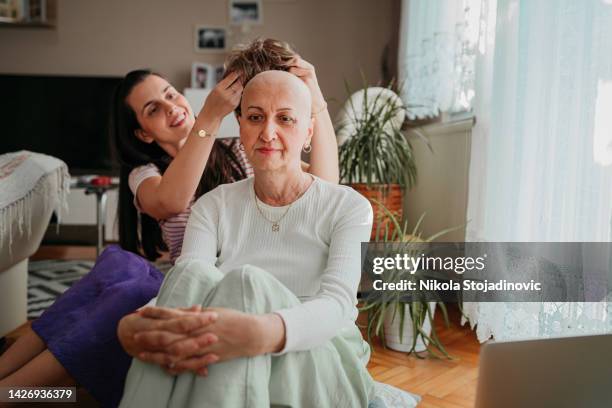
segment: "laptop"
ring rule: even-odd
[[[612,408],[612,334],[578,337],[573,337],[506,342],[493,342],[484,344],[481,350],[478,383],[475,408],[482,408],[550,408]]]

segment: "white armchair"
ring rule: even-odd
[[[27,321],[27,293],[28,259],[38,248],[48,225],[52,212],[59,214],[59,209],[65,202],[70,180],[66,164],[58,159],[45,155],[24,151],[0,155],[0,338]]]

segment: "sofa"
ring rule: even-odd
[[[57,158],[27,151],[21,151],[0,155],[0,338],[27,321],[27,296],[28,258],[37,251],[54,211],[59,214],[60,208],[65,205],[70,183],[70,178],[66,164]]]

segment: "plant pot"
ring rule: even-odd
[[[403,211],[403,190],[399,184],[376,184],[370,185],[363,183],[356,183],[349,185],[361,194],[371,202],[374,213],[374,221],[370,239],[376,241],[376,232],[378,227],[379,233],[378,239],[384,240],[386,228],[388,229],[388,237],[390,238],[395,229],[395,225],[389,221],[388,217],[384,210],[373,200],[380,202],[399,220],[401,220]]]
[[[397,351],[406,352],[410,352],[411,350],[414,336],[411,317],[410,319],[409,305],[404,304],[404,316],[403,333],[400,341],[400,312],[386,311],[384,323],[385,344],[389,348]],[[413,351],[417,352],[421,352],[427,349],[428,342],[421,337],[418,337]],[[422,329],[429,337],[432,329],[430,318],[426,317]],[[432,319],[434,315],[436,303],[430,301],[429,306],[431,311]]]

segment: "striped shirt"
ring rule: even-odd
[[[163,220],[158,220],[162,233],[162,237],[169,250],[170,260],[173,264],[180,254],[186,225],[191,211],[191,207],[195,201],[195,197],[193,197],[187,209],[180,213]],[[147,178],[161,175],[160,170],[152,163],[137,167],[132,170],[129,176],[129,186],[134,196],[134,205],[139,212],[143,212],[142,211],[137,199],[137,190],[141,183]],[[253,176],[253,170],[243,151],[239,149],[239,143],[237,139],[218,139],[217,141],[230,146],[248,177]]]

